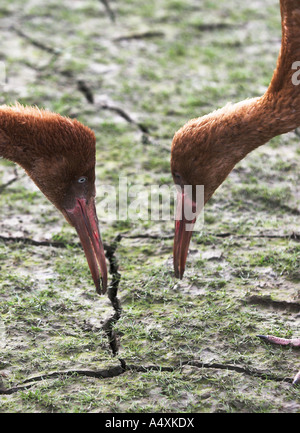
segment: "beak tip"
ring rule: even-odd
[[[65,209],[65,213],[68,217],[68,221],[74,226],[79,236],[88,264],[90,269],[97,293],[100,295],[105,293],[107,289],[107,269],[104,250],[99,229],[94,199],[92,198],[89,202],[84,198],[76,198],[76,203],[73,209]]]
[[[174,271],[175,277],[181,280],[183,279],[184,271],[186,270],[182,269],[184,270],[179,270],[178,268],[174,268]]]
[[[178,277],[181,281],[183,278],[184,270],[182,271],[180,271],[178,275]]]
[[[106,293],[107,289],[107,283],[105,280],[104,282],[102,278],[99,278],[96,282],[95,280],[95,285],[97,294],[102,295]]]

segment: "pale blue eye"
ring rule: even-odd
[[[88,179],[84,176],[81,177],[77,180],[79,184],[80,182],[81,184],[86,182],[87,180]]]

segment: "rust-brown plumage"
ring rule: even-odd
[[[193,119],[176,132],[172,142],[171,157],[171,169],[174,181],[179,187],[177,217],[175,227],[174,248],[173,253],[175,274],[179,279],[183,277],[191,234],[186,228],[188,224],[194,224],[195,219],[186,218],[184,213],[180,219],[181,210],[191,207],[198,212],[202,211],[196,201],[195,189],[197,185],[204,185],[204,205],[208,201],[215,191],[222,183],[237,163],[243,159],[249,152],[266,143],[273,137],[285,133],[294,129],[300,125],[300,87],[293,84],[292,77],[295,71],[292,67],[293,63],[300,60],[300,0],[280,0],[282,23],[282,40],[281,49],[272,80],[265,94],[258,98],[249,99],[235,104],[230,104],[212,113],[200,118]],[[187,185],[192,185],[192,196],[188,196],[182,188]]]
[[[95,135],[90,129],[74,119],[69,119],[58,114],[32,107],[24,107],[19,104],[12,106],[0,106],[0,156],[16,163],[23,167],[27,173],[45,195],[63,214],[69,223],[76,228],[86,255],[98,293],[105,292],[107,283],[107,273],[104,252],[99,230],[94,201],[95,193]],[[102,275],[102,287],[98,267],[100,267]]]

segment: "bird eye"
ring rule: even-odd
[[[180,174],[176,173],[173,173],[173,176],[178,180],[182,179],[181,178]]]
[[[86,182],[87,181],[87,177],[84,176],[80,177],[77,181],[78,183],[82,183],[81,184]]]

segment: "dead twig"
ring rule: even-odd
[[[112,40],[115,41],[131,40],[146,39],[158,37],[164,37],[165,35],[163,32],[159,31],[145,31],[147,32],[138,33],[134,33],[117,37]]]
[[[119,115],[127,121],[128,123],[136,125],[143,133],[149,133],[149,132],[148,128],[144,125],[140,123],[133,120],[132,118],[126,111],[119,107],[118,106],[110,105],[106,103],[100,103],[100,108],[103,109],[116,112]]]
[[[77,87],[79,91],[83,93],[89,103],[93,104],[94,102],[94,97],[92,92],[90,88],[86,83],[84,80],[78,79],[77,82]]]
[[[211,31],[220,30],[224,29],[237,27],[237,26],[227,23],[222,22],[220,23],[210,23],[194,24],[193,27],[201,31]]]
[[[247,235],[237,235],[227,232],[229,233],[223,233],[211,234],[214,236],[222,238],[232,237],[235,238],[258,238],[279,239],[287,239],[291,240],[300,241],[300,233],[293,232],[290,234],[285,235],[267,234]]]
[[[4,184],[0,185],[0,193],[10,185],[19,179],[18,175],[16,175],[16,176]]]
[[[12,388],[0,388],[0,394],[4,395],[11,394],[15,393],[19,391],[25,390],[33,386],[38,382],[50,379],[62,377],[67,377],[82,376],[98,378],[109,378],[117,376],[124,372],[122,366],[116,366],[101,370],[78,370],[54,371],[49,373],[41,374],[43,375],[34,376],[24,380],[21,385],[10,387]]]
[[[60,54],[60,50],[56,48],[51,47],[41,42],[36,40],[29,36],[20,29],[14,26],[11,26],[12,30],[16,32],[17,36],[18,35],[29,42],[34,46],[49,53],[57,55]]]
[[[116,20],[115,14],[113,10],[112,10],[108,1],[109,0],[99,0],[104,6],[107,13],[112,22],[115,22]]]
[[[24,237],[5,236],[1,235],[0,235],[0,239],[4,242],[19,242],[35,246],[43,246],[61,248],[67,248],[67,246],[77,247],[81,247],[79,242],[70,242],[50,241],[37,241],[33,239]]]

